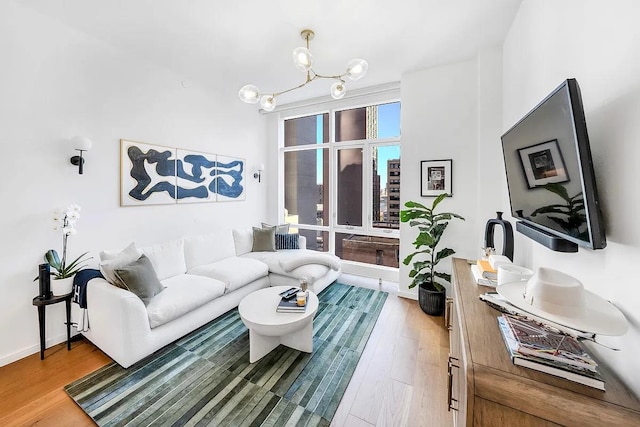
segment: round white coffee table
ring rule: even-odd
[[[256,291],[246,296],[240,303],[238,307],[239,313],[243,322],[249,330],[250,344],[250,362],[253,363],[257,361],[281,344],[291,348],[309,353],[313,351],[313,319],[318,308],[318,297],[310,290],[305,313],[279,313],[276,309],[281,299],[280,293],[290,288],[290,286],[275,286]]]

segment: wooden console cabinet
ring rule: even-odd
[[[513,365],[508,355],[498,327],[496,318],[500,313],[478,299],[478,295],[493,289],[475,284],[467,260],[454,258],[452,268],[452,297],[448,299],[445,320],[450,331],[449,384],[449,403],[454,419],[454,426],[517,426],[521,427],[556,426],[640,426],[640,401],[601,363],[599,369],[606,381],[605,392],[596,389],[533,370]]]

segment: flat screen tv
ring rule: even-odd
[[[501,137],[512,216],[518,220],[516,226],[517,230],[552,249],[565,252],[577,252],[579,246],[599,250],[606,246],[606,241],[582,102],[579,86],[575,79],[567,79]]]

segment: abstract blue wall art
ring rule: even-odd
[[[175,173],[176,159],[176,149],[160,146],[141,143],[125,140],[121,140],[121,206],[167,204],[175,203],[176,183]]]
[[[215,179],[217,186],[217,201],[224,201],[245,200],[245,189],[244,185],[245,169],[244,167],[245,163],[244,159],[230,157],[217,155],[217,166],[215,175]]]
[[[182,203],[205,202],[216,202],[216,183],[214,179],[216,164],[216,154],[210,154],[200,153],[179,149],[177,149],[177,202]]]
[[[245,163],[244,159],[147,144],[121,139],[121,206],[227,201],[245,200]]]

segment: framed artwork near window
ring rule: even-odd
[[[447,159],[443,160],[429,160],[421,161],[421,197],[436,197],[443,193],[447,193],[448,197],[452,196],[452,159]]]
[[[533,188],[550,183],[560,183],[569,181],[569,177],[564,162],[557,140],[556,139],[519,149],[518,152],[522,165],[524,174],[529,188]]]

